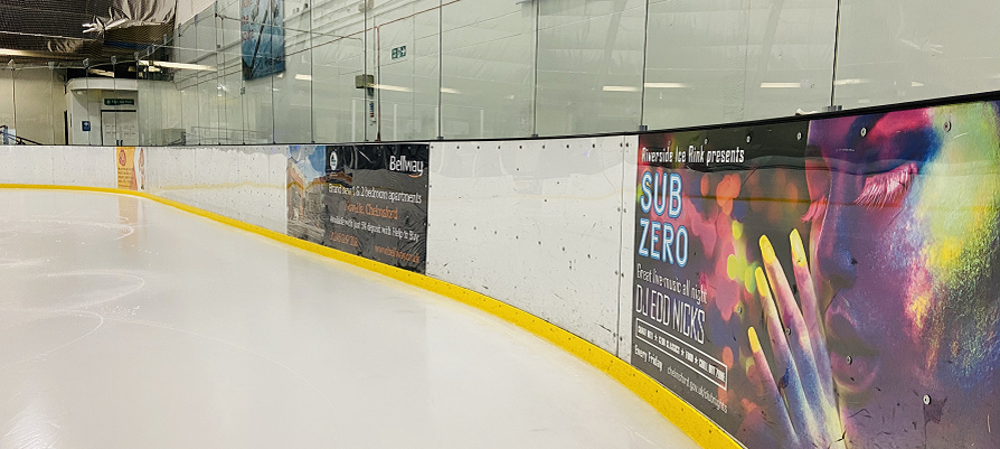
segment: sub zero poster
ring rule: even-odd
[[[1000,414],[1000,108],[996,102],[978,102],[811,120],[800,118],[777,124],[640,135],[636,181],[635,277],[632,283],[632,363],[699,409],[748,448],[923,448],[1000,447],[1000,432],[991,431]]]
[[[243,80],[248,81],[285,72],[285,40],[284,17],[284,0],[241,0],[241,47]]]
[[[288,167],[288,235],[404,269],[424,274],[426,269],[427,205],[429,170],[429,145],[416,143],[397,144],[344,145],[330,146],[292,146]]]

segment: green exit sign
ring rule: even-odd
[[[407,52],[407,48],[406,45],[392,48],[391,53],[391,59],[394,60],[400,59],[406,56]]]
[[[116,106],[131,105],[135,105],[135,99],[107,98],[105,98],[103,103],[107,106]]]

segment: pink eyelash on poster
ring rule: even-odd
[[[827,197],[823,197],[818,200],[812,202],[806,214],[802,218],[802,222],[809,222],[815,219],[822,217],[826,210],[827,202]]]
[[[855,204],[867,208],[878,208],[898,205],[909,189],[917,173],[916,163],[910,162],[900,166],[893,170],[885,173],[870,176],[865,181],[864,187],[862,192],[855,201]]]

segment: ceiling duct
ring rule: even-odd
[[[107,10],[102,14],[95,16],[93,21],[83,24],[85,34],[95,34],[100,35],[113,30],[144,26],[159,26],[172,23],[176,10],[176,3],[164,0],[113,0]]]
[[[19,52],[37,59],[74,59],[86,57],[102,58],[114,54],[130,53],[135,51],[135,45],[155,42],[171,30],[176,10],[176,2],[168,0],[34,0],[30,1],[0,0],[0,48]]]

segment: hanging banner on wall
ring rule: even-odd
[[[370,145],[309,146],[292,146],[288,167],[288,235],[299,238],[390,265],[424,274],[426,266],[427,204],[429,170],[428,163],[430,150],[428,144],[374,144]]]
[[[241,0],[241,45],[243,76],[243,80],[248,81],[285,72],[285,41],[284,18],[284,0]]]
[[[140,191],[144,189],[145,167],[145,160],[144,153],[142,148],[128,147],[118,147],[116,150],[117,184],[117,188],[136,191]]]
[[[1000,411],[1000,390],[1000,201],[1000,105],[980,102],[817,120],[639,136],[632,320],[632,363],[695,406],[750,449],[793,448],[1000,447],[1000,433],[990,430]]]

